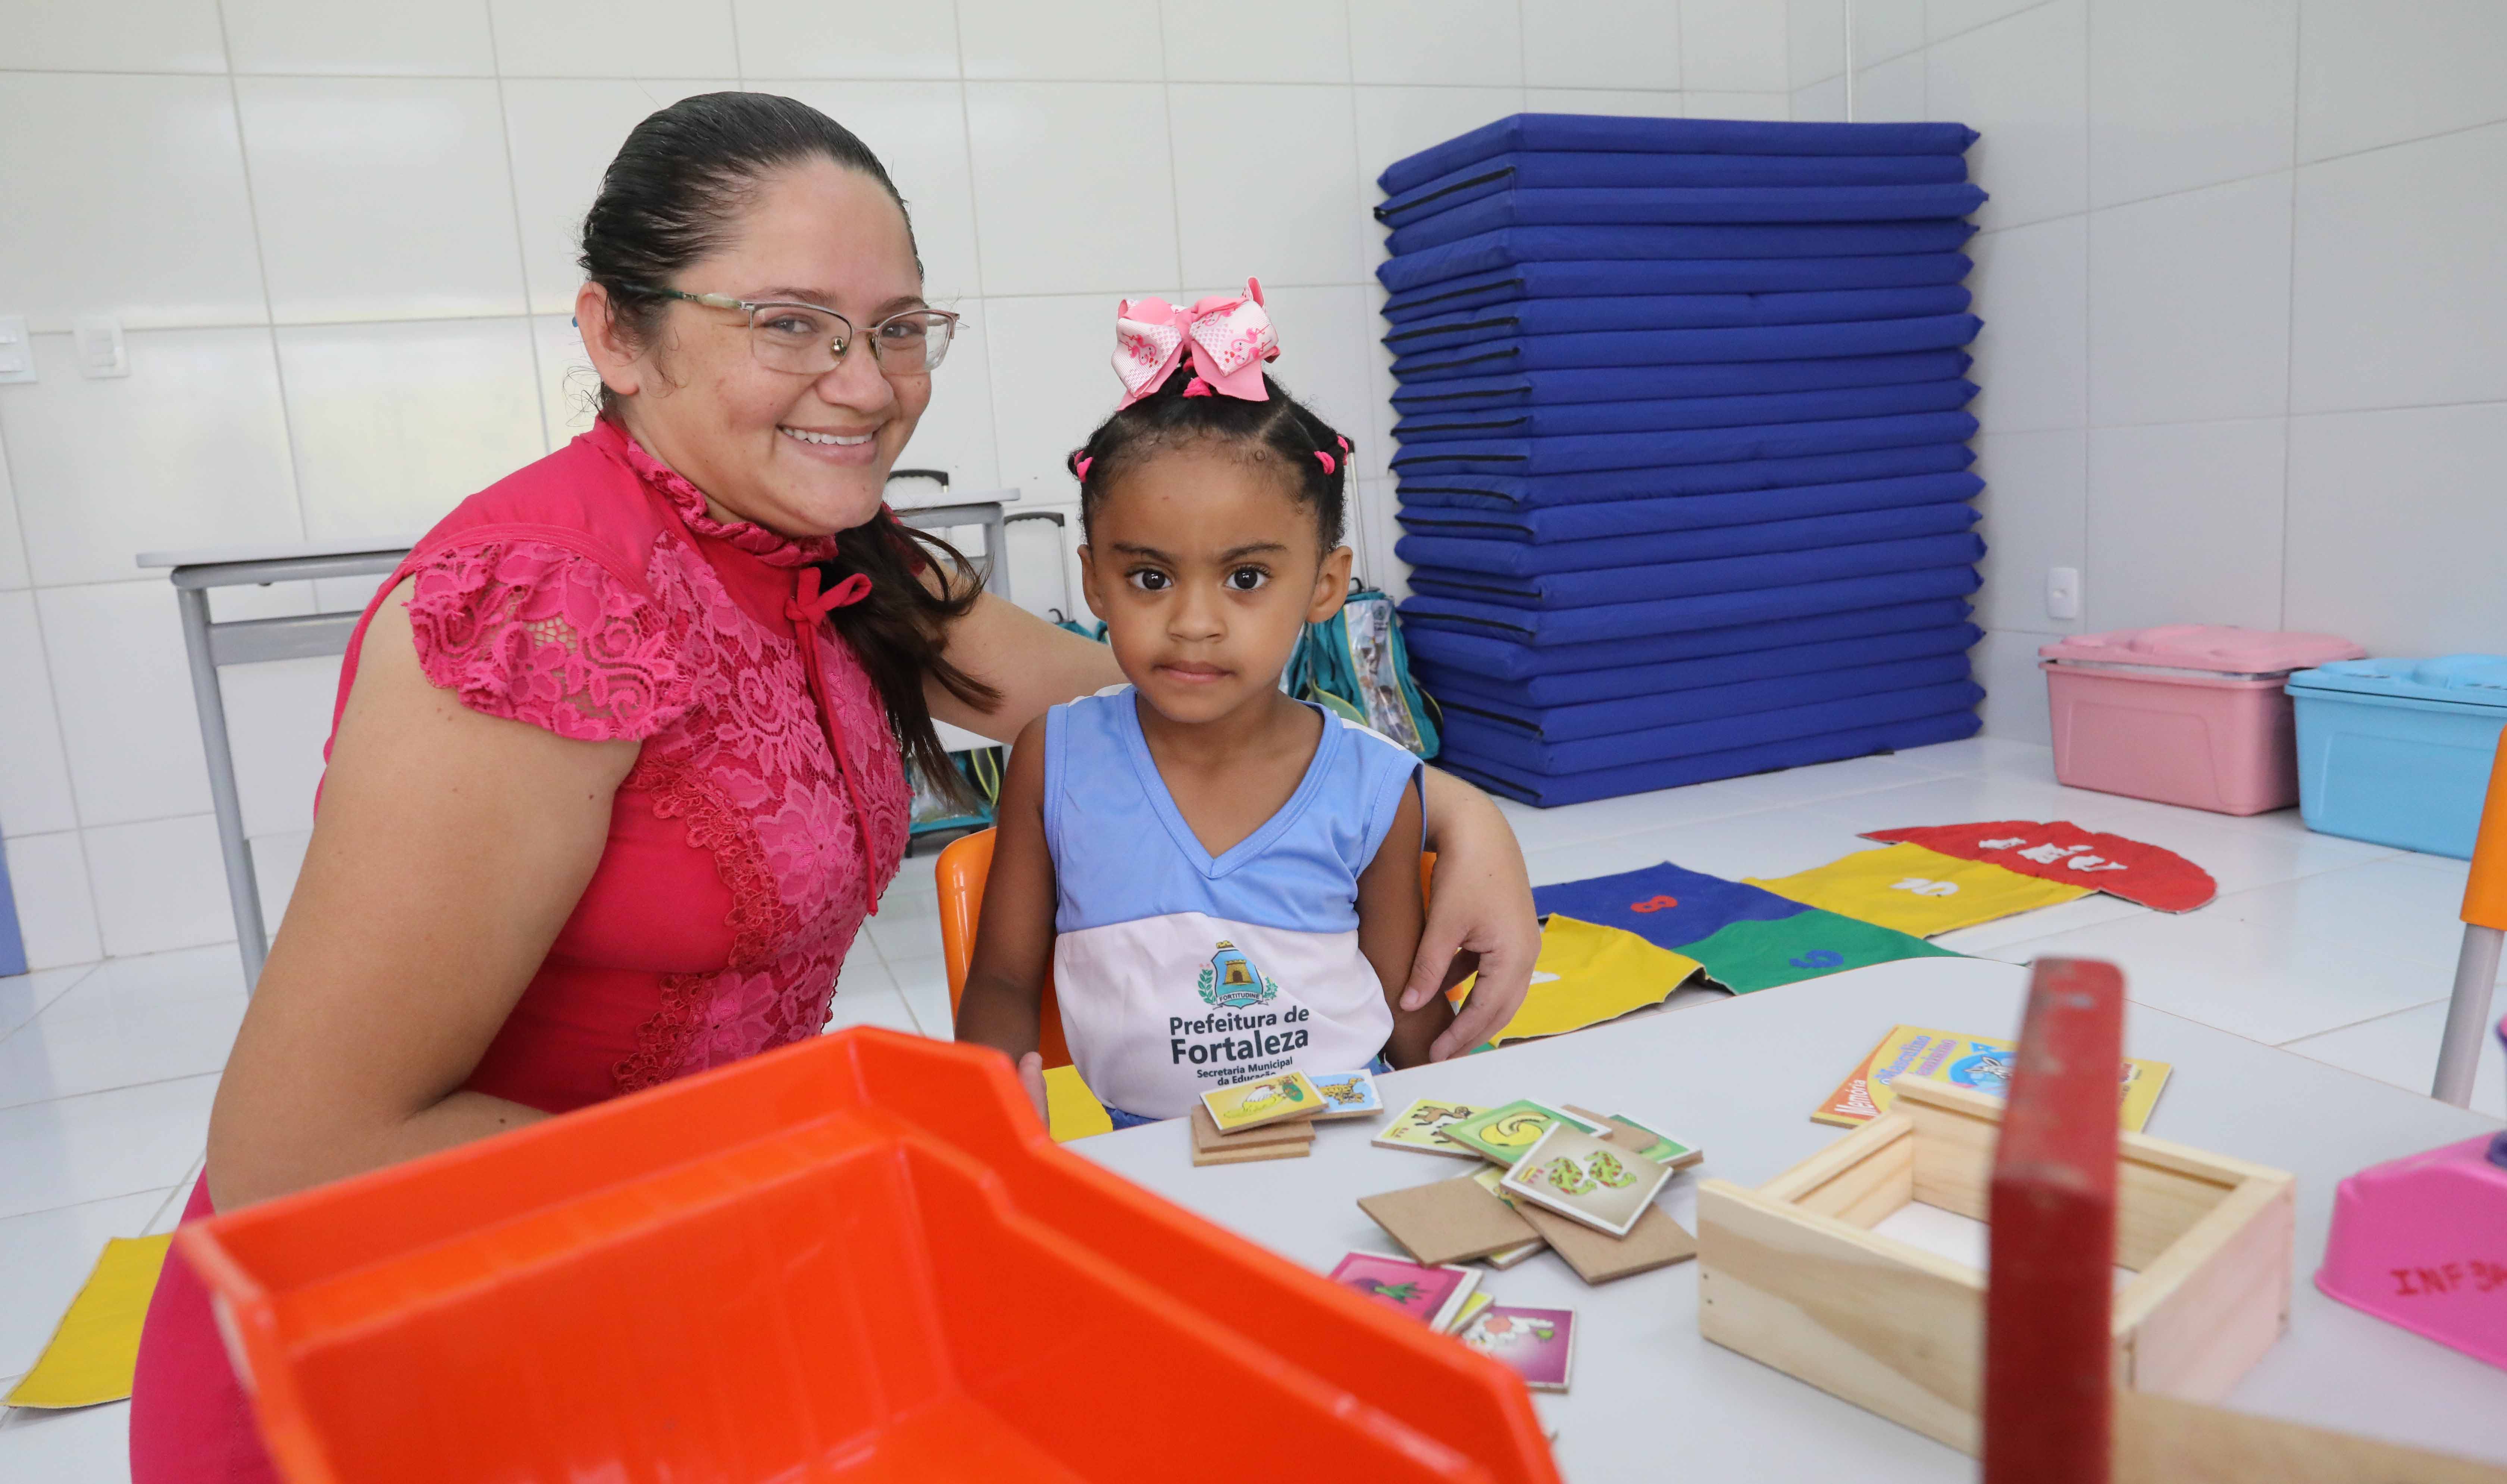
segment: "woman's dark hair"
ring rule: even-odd
[[[1351,449],[1349,441],[1265,374],[1266,401],[1254,402],[1214,392],[1181,366],[1151,394],[1108,416],[1066,461],[1080,486],[1083,533],[1112,482],[1158,451],[1205,443],[1226,446],[1248,460],[1276,464],[1288,479],[1296,500],[1312,510],[1326,554],[1342,543]]]
[[[790,98],[736,90],[691,96],[649,116],[635,128],[609,165],[583,226],[579,263],[588,279],[603,286],[621,332],[636,343],[650,344],[671,301],[654,290],[672,286],[685,268],[724,246],[773,172],[820,158],[875,180],[905,214],[905,202],[880,161],[858,137],[819,111]],[[967,705],[989,711],[1000,701],[999,692],[946,659],[947,625],[973,609],[981,590],[965,558],[947,542],[902,525],[884,508],[872,521],[837,534],[838,556],[824,574],[828,588],[854,571],[872,579],[869,597],[830,614],[830,623],[857,656],[880,694],[902,751],[926,781],[963,799],[963,778],[937,739],[923,686],[928,676]],[[946,593],[935,593],[923,574],[936,567]],[[617,398],[603,387],[602,413],[614,416]]]

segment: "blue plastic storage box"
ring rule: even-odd
[[[2470,653],[2427,660],[2377,659],[2338,662],[2291,675],[2286,688],[2295,703],[2302,810],[2307,826],[2319,832],[2469,860],[2472,853],[2494,752],[2507,720],[2507,657]]]

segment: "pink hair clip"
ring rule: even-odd
[[[1317,450],[1315,455],[1321,463],[1326,474],[1335,473],[1337,466],[1331,454],[1325,451]]]
[[[1344,436],[1335,435],[1335,441],[1345,455],[1351,452],[1351,445]]]
[[[1198,376],[1192,376],[1181,395],[1185,398],[1208,397],[1215,395],[1215,391],[1210,383]]]
[[[1093,461],[1093,456],[1081,456],[1075,460],[1074,469],[1076,477],[1083,485],[1087,477],[1089,469]]]

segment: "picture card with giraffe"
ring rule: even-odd
[[[1502,1190],[1615,1237],[1625,1237],[1674,1173],[1669,1167],[1641,1157],[1634,1150],[1600,1139],[1574,1124],[1557,1121],[1512,1167],[1499,1184]]]

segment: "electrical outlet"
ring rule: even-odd
[[[84,315],[73,320],[73,342],[76,361],[83,376],[91,379],[124,378],[129,376],[129,365],[123,328],[118,318],[110,315]]]
[[[2049,618],[2058,620],[2078,620],[2081,615],[2081,574],[2078,568],[2054,567],[2049,570],[2046,591],[2046,607]]]
[[[26,318],[21,315],[0,315],[0,383],[32,382],[38,380]]]

